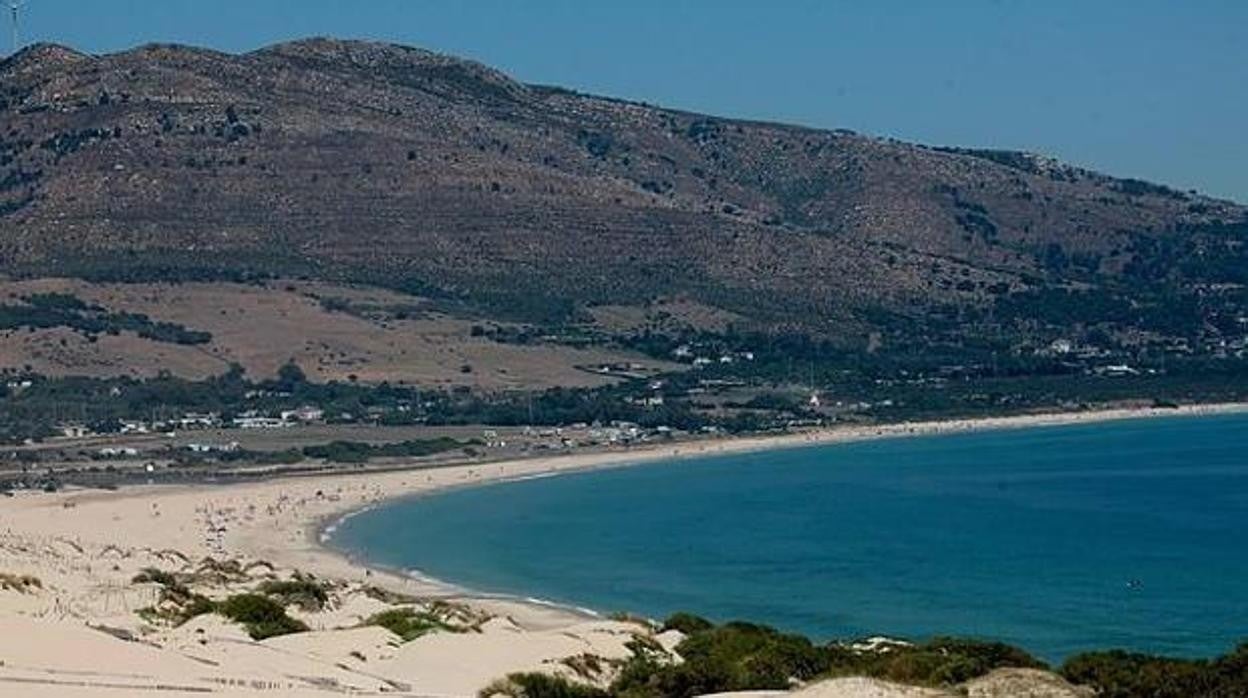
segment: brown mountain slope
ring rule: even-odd
[[[0,269],[16,275],[66,273],[106,279],[231,278],[260,273],[372,282],[400,289],[464,296],[518,314],[554,316],[582,304],[629,304],[661,296],[688,296],[766,324],[796,324],[823,334],[863,337],[884,318],[921,318],[959,308],[993,309],[1005,293],[1075,284],[1116,294],[1163,288],[1187,294],[1200,285],[1238,280],[1205,275],[1201,258],[1244,254],[1242,230],[1224,226],[1245,219],[1243,207],[1136,181],[1116,179],[1021,153],[936,149],[849,133],[715,118],[518,83],[484,66],[405,47],[314,38],[237,56],[178,46],[150,46],[95,58],[59,46],[36,45],[0,65]]]

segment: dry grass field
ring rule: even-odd
[[[271,376],[284,363],[293,359],[313,380],[385,381],[447,387],[466,386],[486,391],[564,386],[595,386],[613,379],[583,369],[605,363],[634,363],[653,370],[672,367],[632,353],[556,346],[517,346],[472,336],[473,319],[447,316],[410,297],[385,291],[320,283],[274,282],[264,285],[224,283],[146,284],[98,284],[64,278],[0,282],[0,303],[14,303],[27,294],[55,291],[69,293],[114,312],[130,312],[212,333],[211,343],[195,346],[149,341],[128,332],[91,338],[64,328],[31,331],[25,328],[0,332],[0,368],[32,370],[45,375],[151,376],[163,371],[192,379],[222,373],[232,362],[242,365],[253,379]],[[345,301],[354,309],[404,308],[404,312],[327,310],[325,299]]]

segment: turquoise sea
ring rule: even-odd
[[[748,619],[826,639],[882,634],[913,638],[950,633],[1006,640],[1054,662],[1083,649],[1118,647],[1185,656],[1218,655],[1248,636],[1248,415],[1151,419],[885,440],[686,460],[466,488],[394,503],[350,518],[336,531],[333,543],[372,563],[424,573],[478,591],[511,594],[604,611],[627,611],[659,617],[687,609],[718,620]]]

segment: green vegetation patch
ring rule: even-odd
[[[1100,698],[1132,698],[1140,695],[1155,698],[1183,698],[1197,696],[1208,698],[1230,698],[1234,696],[1248,696],[1248,643],[1239,645],[1232,653],[1210,660],[1199,660],[1159,657],[1117,650],[1085,653],[1069,658],[1059,671],[1068,681],[1093,687]]]
[[[261,640],[271,637],[307,631],[308,627],[302,622],[287,615],[285,608],[281,603],[261,594],[244,593],[232,596],[214,605],[215,612],[244,626],[251,638],[255,640]]]
[[[151,622],[162,622],[176,626],[184,623],[197,616],[213,612],[215,608],[214,602],[202,595],[191,591],[187,585],[189,577],[149,567],[142,570],[132,579],[133,583],[154,583],[161,586],[160,601],[157,606],[145,608],[139,611],[140,616]]]
[[[127,330],[152,341],[191,345],[207,344],[213,336],[207,332],[189,329],[179,324],[154,320],[143,314],[120,312],[110,312],[98,305],[89,304],[70,294],[62,293],[38,293],[22,297],[23,304],[0,304],[0,330],[25,328],[42,329],[66,327],[93,337],[100,334],[117,334]]]
[[[402,638],[404,642],[411,642],[417,638],[433,632],[445,632],[454,633],[463,632],[463,629],[446,621],[436,613],[427,611],[419,611],[415,608],[394,608],[374,614],[363,620],[364,626],[376,626],[384,628]]]
[[[571,681],[564,678],[535,672],[509,674],[505,679],[493,682],[479,692],[480,698],[488,698],[492,696],[508,696],[512,698],[609,698],[612,694],[607,691],[591,686]]]
[[[694,631],[677,646],[676,651],[685,661],[678,664],[664,661],[648,646],[634,648],[634,658],[624,666],[611,688],[612,694],[624,696],[673,696],[688,697],[710,693],[751,690],[787,690],[794,681],[808,681],[827,671],[830,666],[828,653],[801,636],[785,634],[765,626],[735,622]]]
[[[998,668],[1023,668],[1046,669],[1046,665],[1022,650],[1002,643],[958,638],[940,637],[921,644],[892,646],[885,651],[861,651],[838,645],[828,647],[830,663],[826,673],[835,676],[863,675],[906,684],[933,686],[951,686],[985,675]]]
[[[295,604],[305,608],[319,603],[322,608],[327,597],[324,587],[308,580],[300,579],[285,582],[271,581],[261,585],[261,593],[244,593],[231,596],[221,601],[214,601],[190,590],[187,584],[191,576],[167,572],[154,568],[145,568],[132,579],[136,583],[156,583],[162,586],[159,606],[141,609],[138,614],[149,621],[180,625],[195,617],[209,613],[216,613],[243,625],[251,638],[257,640],[309,630],[304,623],[287,615],[286,605]]]
[[[470,441],[464,442],[447,437],[409,440],[394,443],[372,444],[361,442],[338,440],[322,445],[307,446],[303,448],[303,454],[309,458],[315,458],[342,463],[363,463],[373,458],[396,457],[423,457],[461,448],[478,442]]]
[[[610,690],[612,696],[684,698],[709,693],[755,690],[786,690],[797,684],[838,676],[868,676],[907,684],[931,686],[953,686],[1003,667],[1044,668],[1044,664],[1020,649],[999,643],[941,637],[919,645],[894,644],[880,651],[854,649],[840,644],[816,645],[804,636],[783,633],[767,626],[733,621],[718,626],[692,614],[674,614],[663,626],[687,634],[675,651],[685,660],[680,664],[664,661],[662,654],[648,645],[633,647],[634,657],[625,664]]]
[[[329,600],[327,584],[308,578],[300,577],[292,580],[271,580],[263,582],[257,589],[260,593],[270,597],[286,606],[294,605],[303,610],[309,612],[322,610]]]
[[[418,606],[415,598],[402,594],[396,594],[377,587],[365,587],[364,592],[369,596],[387,603],[401,603],[413,605],[393,608],[374,614],[363,621],[360,625],[385,627],[406,642],[433,632],[450,632],[454,633],[479,632],[481,624],[491,617],[487,614],[462,604],[443,601],[436,601]]]

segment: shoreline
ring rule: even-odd
[[[568,662],[587,653],[612,661],[631,657],[627,642],[642,632],[671,650],[679,639],[629,620],[603,618],[596,611],[520,595],[491,594],[399,569],[388,569],[332,544],[334,528],[349,518],[402,498],[434,495],[454,488],[661,462],[674,467],[699,458],[890,438],[930,436],[1162,417],[1195,417],[1248,413],[1248,403],[1169,408],[1140,408],[832,428],[788,434],[704,439],[619,450],[393,469],[281,477],[230,483],[135,485],[113,490],[74,489],[53,493],[22,491],[0,500],[0,625],[13,630],[0,636],[0,686],[19,683],[33,695],[64,695],[64,680],[81,681],[83,696],[120,696],[172,686],[223,695],[315,696],[332,683],[366,695],[472,696],[493,680],[516,671],[568,672]],[[164,598],[160,585],[141,580],[153,569],[182,578],[192,591],[217,599],[254,590],[265,582],[311,575],[329,589],[330,603],[316,613],[289,608],[311,630],[255,642],[238,626],[213,613],[170,624],[152,616]],[[365,623],[378,612],[412,606],[428,611],[444,601],[475,626],[472,632],[435,632],[403,644],[388,630]]]
[[[916,438],[1018,429],[1028,429],[1171,417],[1202,417],[1248,413],[1248,403],[1211,403],[1173,407],[1110,408],[1106,409],[899,423],[864,426],[827,427],[788,434],[719,438],[642,446],[623,451],[605,451],[581,456],[599,456],[587,464],[536,472],[525,471],[472,481],[396,494],[368,505],[324,515],[309,522],[305,530],[307,540],[327,555],[342,559],[352,566],[386,576],[417,581],[434,592],[434,597],[454,600],[508,602],[559,609],[581,618],[603,618],[602,613],[592,609],[522,595],[473,589],[429,575],[418,569],[401,569],[370,562],[360,555],[332,544],[334,531],[346,520],[380,507],[466,488],[651,464],[667,461],[675,463],[721,456],[899,438]],[[482,463],[507,466],[539,461],[571,458],[579,454],[559,454]],[[670,447],[671,453],[659,453]]]

